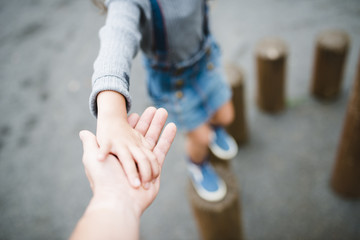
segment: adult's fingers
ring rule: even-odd
[[[174,123],[171,123],[167,124],[155,147],[153,151],[159,162],[159,163],[161,167],[165,159],[166,154],[167,154],[174,139],[176,134],[177,129],[175,124]]]
[[[85,173],[88,179],[90,186],[91,189],[94,190],[94,186],[93,181],[91,175],[85,166],[84,170],[85,168]]]
[[[83,131],[80,131],[79,136],[81,140],[82,141],[84,154],[90,152],[94,152],[98,151],[99,146],[98,146],[95,135],[89,131],[85,130],[81,130]]]
[[[84,165],[86,175],[89,181],[92,190],[93,188],[93,181],[91,175],[88,170],[88,168],[92,161],[94,156],[96,157],[97,152],[98,154],[98,149],[99,147],[97,143],[95,135],[90,132],[86,130],[82,130],[84,131],[80,131],[79,136],[82,142],[83,148],[83,154],[82,161]]]
[[[163,108],[159,108],[156,112],[148,129],[145,135],[145,137],[146,141],[150,144],[151,150],[154,148],[158,140],[162,130],[166,122],[167,117],[168,115],[167,111]]]
[[[140,118],[140,117],[137,113],[134,113],[130,114],[128,118],[128,122],[131,127],[131,128],[135,128],[135,127],[138,122]]]
[[[135,127],[135,131],[136,129],[142,136],[146,136],[145,135],[153,119],[156,112],[156,108],[154,107],[148,107],[143,113],[137,123]]]

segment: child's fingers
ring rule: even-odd
[[[146,133],[156,112],[156,108],[154,107],[148,107],[143,113],[140,118],[136,125],[135,130],[136,130],[143,136],[145,136]]]
[[[115,153],[118,158],[121,162],[121,164],[125,172],[130,183],[133,187],[138,188],[141,184],[140,178],[136,167],[135,162],[132,157],[129,151],[120,151]]]
[[[150,182],[152,178],[152,170],[151,165],[149,161],[148,156],[139,148],[133,148],[129,150],[131,151],[131,153],[137,164],[139,173],[141,177],[141,181],[145,188],[146,188],[146,183]]]
[[[165,159],[165,157],[170,148],[171,145],[175,137],[177,129],[175,124],[174,123],[171,123],[167,124],[161,136],[160,137],[158,142],[153,151],[159,162],[159,163],[161,167]]]
[[[143,147],[143,151],[145,155],[146,155],[150,165],[152,175],[152,179],[150,180],[157,178],[159,176],[160,172],[160,168],[159,163],[156,156],[155,155],[151,150],[144,148]]]
[[[151,124],[146,133],[145,137],[146,141],[150,144],[151,150],[154,148],[158,140],[162,130],[166,122],[166,120],[168,115],[167,111],[163,108],[159,108],[156,112],[151,122]]]
[[[131,127],[131,128],[135,128],[135,127],[138,122],[140,118],[140,117],[137,113],[134,113],[130,114],[128,118],[128,122]]]

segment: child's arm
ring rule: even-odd
[[[133,0],[129,1],[109,1],[106,23],[101,29],[99,33],[100,39],[100,47],[99,54],[94,64],[93,85],[92,92],[90,98],[90,105],[92,113],[98,117],[97,126],[97,136],[101,151],[100,159],[104,159],[110,153],[116,155],[121,161],[121,163],[132,186],[136,187],[140,186],[141,182],[146,186],[154,177],[158,176],[159,172],[151,147],[138,132],[130,127],[127,121],[127,112],[130,108],[131,102],[129,91],[129,78],[132,59],[135,57],[139,47],[141,36],[140,30],[141,26],[140,20],[145,13],[149,8],[146,1],[140,1]]]

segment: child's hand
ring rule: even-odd
[[[153,129],[153,126],[160,124],[164,125],[167,117],[167,112],[163,109],[156,110],[153,106],[145,110],[141,117],[133,114],[128,123],[125,98],[119,93],[111,91],[103,91],[97,97],[98,114],[97,129],[97,140],[100,147],[100,153],[98,159],[104,161],[109,154],[112,154],[118,158],[125,172],[130,183],[134,187],[138,187],[142,184],[146,189],[149,183],[159,175],[159,164],[157,159],[153,152],[155,146],[159,137]],[[165,114],[156,114],[157,111],[165,111]]]
[[[151,128],[149,126],[152,119],[162,125],[166,122],[167,113],[156,114],[157,110],[153,107],[149,107],[141,117],[134,115],[131,116],[129,120],[115,117],[99,118],[97,130],[97,137],[100,147],[100,153],[98,157],[99,160],[105,160],[108,154],[113,154],[119,159],[122,166],[127,175],[128,179],[132,186],[138,187],[142,184],[145,188],[148,188],[150,182],[159,176],[160,170],[159,162],[152,151],[159,136],[153,136]],[[166,111],[162,108],[157,111]]]

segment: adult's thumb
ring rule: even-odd
[[[92,151],[100,147],[98,146],[95,135],[89,131],[85,130],[83,130],[79,132],[79,136],[82,142],[83,146],[84,153],[88,151]]]

